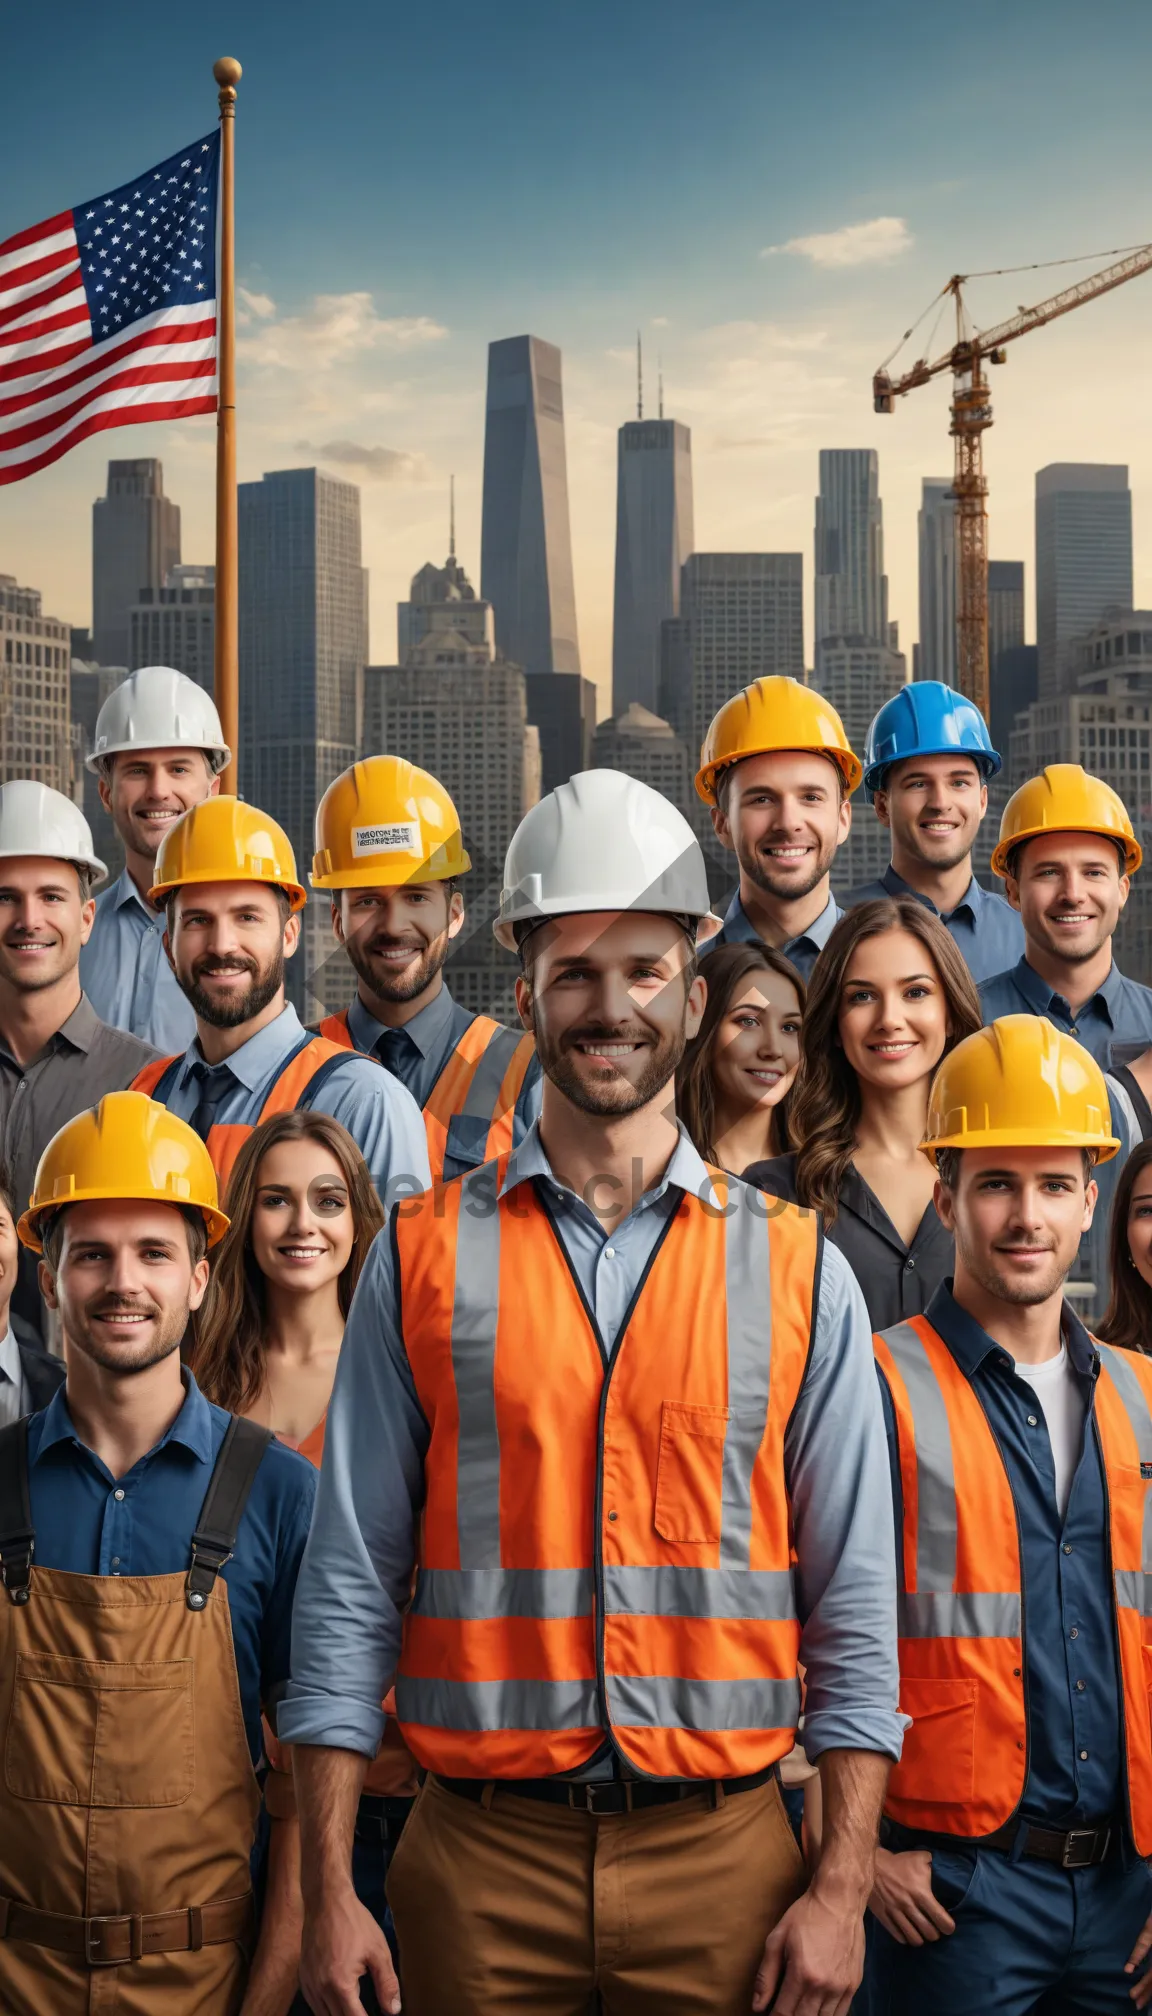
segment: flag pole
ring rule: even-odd
[[[224,737],[233,754],[222,778],[222,789],[229,794],[237,791],[239,732],[238,628],[238,527],[235,428],[235,251],[234,228],[234,141],[236,86],[243,74],[239,61],[221,57],[212,68],[219,90],[221,149],[219,201],[221,219],[217,301],[218,395],[217,432],[214,691]]]

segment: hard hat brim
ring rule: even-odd
[[[198,750],[211,759],[214,774],[220,774],[230,762],[232,752],[226,745],[196,742],[184,743],[177,740],[154,743],[120,742],[102,748],[98,753],[94,752],[85,758],[85,768],[90,774],[99,775],[104,761],[118,753],[142,754],[152,749],[163,748]]]
[[[424,883],[448,881],[471,870],[471,860],[466,851],[461,850],[458,865],[439,866],[423,862],[403,873],[389,873],[381,861],[366,860],[357,866],[338,869],[318,874],[313,870],[309,878],[312,889],[337,892],[343,889],[362,888],[397,888]]]
[[[169,894],[184,887],[213,885],[219,883],[235,883],[279,889],[288,898],[293,914],[303,910],[308,900],[307,891],[298,883],[271,877],[258,876],[218,868],[208,872],[195,872],[170,881],[153,885],[149,891],[149,902],[159,906]]]
[[[185,1202],[168,1193],[153,1191],[143,1194],[126,1194],[124,1190],[104,1187],[76,1189],[60,1199],[29,1207],[18,1220],[16,1229],[18,1238],[24,1247],[38,1255],[44,1250],[39,1232],[41,1222],[58,1211],[79,1203],[103,1201],[158,1203],[177,1209],[198,1211],[205,1223],[209,1248],[216,1247],[228,1229],[230,1221],[222,1211],[213,1207]]]
[[[0,848],[0,859],[40,859],[61,861],[88,875],[93,890],[108,880],[108,871],[105,864],[93,855],[89,857],[59,853],[48,853],[36,848]]]
[[[967,758],[973,762],[981,772],[983,781],[987,782],[1002,771],[1002,757],[996,753],[962,748],[954,744],[920,749],[872,763],[864,769],[862,781],[867,792],[872,793],[881,788],[880,780],[886,772],[903,762],[914,761],[920,758],[940,756]]]
[[[1130,875],[1142,868],[1143,852],[1139,842],[1123,833],[1100,826],[1075,826],[1050,824],[1032,826],[1013,834],[1009,839],[999,841],[992,854],[990,864],[993,872],[1003,879],[1009,874],[1008,858],[1016,848],[1035,838],[1060,832],[1080,833],[1109,840],[1118,846],[1123,846],[1125,855],[1125,873]]]
[[[633,912],[637,915],[665,916],[681,921],[694,915],[681,907],[667,907],[642,901],[638,903],[633,895],[620,894],[617,901],[599,891],[595,897],[590,896],[585,900],[573,898],[551,906],[546,902],[494,920],[493,935],[505,949],[514,952],[518,949],[516,934],[517,927],[526,924],[540,926],[552,921],[576,916]],[[698,927],[702,917],[709,914],[706,910],[694,918]]]
[[[991,1128],[927,1139],[921,1143],[921,1150],[935,1162],[939,1150],[951,1148],[962,1150],[994,1147],[1009,1148],[1066,1148],[1092,1151],[1100,1163],[1111,1160],[1119,1152],[1120,1142],[1114,1137],[1100,1137],[1070,1130],[1042,1129],[1026,1126],[1015,1128]]]
[[[695,776],[695,787],[698,797],[707,804],[717,804],[716,784],[721,773],[748,759],[763,755],[803,754],[822,757],[839,770],[848,796],[860,785],[864,768],[854,752],[822,746],[788,746],[769,744],[757,748],[744,748],[728,757],[720,758],[703,765]]]

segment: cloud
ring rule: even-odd
[[[249,326],[254,320],[268,320],[276,314],[276,304],[269,295],[257,293],[240,286],[236,289],[239,304],[236,317],[237,325],[241,327]]]
[[[246,313],[262,326],[237,341],[237,355],[252,365],[300,371],[320,372],[359,354],[377,350],[410,351],[444,339],[449,331],[427,315],[381,318],[376,312],[372,295],[366,291],[337,295],[317,295],[303,312],[279,318],[269,297],[252,295],[246,300]]]
[[[336,439],[317,446],[306,440],[293,443],[294,451],[315,456],[319,461],[358,470],[368,480],[387,482],[421,481],[425,479],[426,467],[424,458],[416,453],[363,444],[347,439]]]
[[[826,268],[844,268],[876,263],[887,263],[902,255],[914,242],[905,220],[897,217],[879,217],[862,223],[846,226],[834,231],[793,238],[785,243],[764,248],[761,257],[789,254],[808,258],[813,264]]]

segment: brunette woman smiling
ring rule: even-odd
[[[982,1024],[976,987],[946,927],[914,897],[864,903],[839,920],[812,972],[803,1025],[800,1068],[793,1094],[791,1129],[798,1151],[745,1169],[745,1178],[770,1194],[816,1209],[857,1276],[876,1331],[923,1311],[936,1287],[951,1270],[953,1245],[934,1211],[934,1167],[921,1151],[931,1080],[943,1055]]]
[[[700,1030],[689,1046],[677,1075],[677,1111],[702,1157],[739,1176],[749,1164],[780,1154],[788,1145],[788,1104],[800,1057],[800,1033],[805,997],[804,981],[783,954],[759,943],[726,943],[709,955],[706,972],[708,995]]]

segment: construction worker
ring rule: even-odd
[[[146,1043],[101,1021],[83,991],[79,969],[80,952],[92,929],[95,906],[91,892],[105,877],[105,865],[96,857],[89,825],[72,800],[38,781],[16,780],[0,785],[0,1158],[7,1166],[20,1204],[29,1197],[40,1155],[60,1126],[109,1090],[126,1087],[155,1053]],[[47,1330],[33,1262],[22,1256],[13,1305],[15,1314],[42,1338]]]
[[[355,2016],[358,1976],[371,1973],[383,2009],[400,2007],[386,1942],[352,1891],[350,1856],[359,1787],[381,1731],[380,1699],[396,1668],[397,1716],[427,1778],[388,1878],[408,2016],[489,2016],[497,2009],[582,2012],[597,1988],[608,2016],[766,2009],[806,2016],[844,2007],[861,1971],[860,1908],[889,1760],[898,1752],[890,1495],[863,1300],[846,1266],[806,1216],[705,1165],[670,1109],[674,1072],[704,1008],[694,938],[709,901],[702,853],[686,822],[657,792],[621,773],[591,770],[558,787],[525,816],[509,848],[496,936],[522,958],[516,999],[545,1071],[542,1118],[516,1150],[401,1207],[372,1249],[348,1320],[329,1419],[317,1514],[295,1610],[292,1683],[280,1727],[295,1749],[306,1908],[301,1988],[324,2016]],[[825,1850],[810,1887],[779,1797],[776,1765],[792,1747],[799,1707],[798,1658],[807,1666],[806,1749],[821,1762],[826,1804]]]
[[[1005,970],[1024,953],[1024,930],[1018,913],[998,894],[983,890],[972,872],[972,850],[988,806],[988,780],[1001,772],[1001,757],[993,748],[984,718],[972,702],[942,682],[928,680],[906,684],[873,718],[866,741],[863,783],[877,817],[891,835],[891,862],[879,879],[850,891],[845,908],[885,897],[911,896],[942,918],[977,983]]]
[[[160,845],[149,899],[165,907],[165,949],[182,990],[195,1011],[197,1034],[184,1054],[157,1060],[139,1073],[133,1083],[189,1122],[207,1144],[223,1190],[242,1141],[263,1118],[302,1106],[325,1112],[345,1124],[368,1165],[383,1202],[426,1188],[430,1180],[425,1133],[418,1109],[406,1089],[372,1062],[306,1030],[285,998],[284,966],[297,950],[306,893],[298,881],[293,851],[283,830],[264,813],[230,796],[208,797],[184,815]]]
[[[851,750],[838,712],[815,691],[787,676],[760,677],[728,701],[714,717],[702,747],[696,792],[711,808],[712,824],[722,845],[738,859],[740,881],[719,931],[701,952],[725,942],[760,939],[784,953],[806,981],[841,912],[831,893],[830,876],[836,853],[847,839],[851,825],[850,794],[860,782],[863,766]]]
[[[981,1002],[987,1022],[1018,1011],[1041,1015],[1078,1040],[1106,1068],[1112,1045],[1152,1041],[1152,990],[1124,977],[1113,964],[1112,939],[1129,891],[1129,876],[1141,867],[1142,852],[1123,802],[1107,783],[1074,764],[1052,765],[1017,789],[1004,810],[991,868],[1004,879],[1009,902],[1022,916],[1026,949],[1016,964],[981,985]]]
[[[434,777],[399,757],[378,754],[350,767],[328,788],[317,809],[312,888],[331,891],[333,929],[358,974],[358,990],[349,1008],[320,1022],[321,1036],[375,1057],[405,1085],[423,1110],[433,1179],[446,1178],[489,1160],[522,1138],[540,1108],[540,1074],[531,1037],[459,1006],[444,981],[443,966],[464,921],[464,899],[457,882],[472,866],[461,840],[459,817],[450,796]]]
[[[955,1278],[939,1287],[925,1311],[876,1337],[900,1540],[901,1706],[913,1720],[890,1784],[872,1910],[881,1928],[875,1943],[875,2005],[899,2016],[1021,2016],[1038,2008],[1115,2013],[1132,2007],[1133,1972],[1152,1939],[1152,1752],[1148,1708],[1148,1533],[1152,1528],[1152,1365],[1126,1352],[1093,1341],[1062,1292],[1097,1198],[1093,1167],[1116,1153],[1102,1071],[1083,1047],[1041,1017],[1013,1014],[966,1038],[942,1063],[931,1094],[925,1148],[936,1160],[936,1208],[956,1239]],[[1152,1998],[1152,1979],[1134,1994],[1141,2006]]]
[[[315,1495],[312,1467],[262,1429],[209,1405],[180,1361],[179,1343],[208,1283],[207,1250],[225,1231],[211,1162],[193,1130],[138,1093],[117,1091],[68,1123],[46,1148],[19,1237],[40,1259],[40,1283],[66,1338],[67,1381],[43,1410],[0,1429],[0,1735],[7,1766],[0,1779],[0,2003],[7,2016],[226,2016],[286,2009],[294,1988],[284,1960],[290,1873],[297,1858],[294,1821],[270,1819],[267,1897],[256,1953],[250,1860],[260,1805],[261,1707],[270,1715],[288,1674],[291,1600]]]
[[[164,913],[149,900],[159,844],[186,810],[219,791],[220,773],[231,758],[212,697],[191,679],[168,667],[147,667],[132,673],[109,696],[98,714],[93,748],[85,766],[99,778],[100,797],[125,847],[125,868],[98,899],[93,930],[81,958],[81,976],[87,993],[101,1019],[138,1036],[163,1052],[185,1049],[195,1034],[195,1014],[180,989],[163,950]]]

